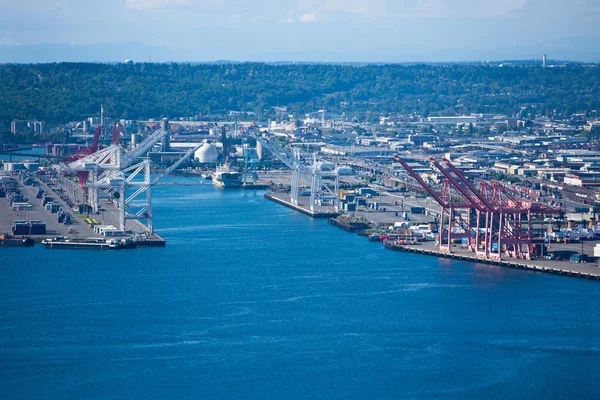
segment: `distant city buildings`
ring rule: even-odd
[[[600,117],[594,112],[565,115],[538,115],[534,107],[525,107],[518,113],[508,115],[498,113],[440,114],[424,116],[415,112],[408,114],[385,113],[341,114],[326,113],[323,109],[309,113],[294,114],[283,108],[277,109],[277,119],[257,120],[256,113],[232,110],[203,119],[199,116],[179,117],[172,122],[165,118],[120,121],[127,133],[122,139],[133,148],[149,134],[160,128],[170,131],[170,135],[149,155],[159,162],[178,156],[178,149],[194,143],[209,142],[195,153],[196,162],[209,163],[225,154],[231,160],[241,160],[245,155],[251,159],[264,159],[264,150],[258,143],[255,151],[250,149],[248,136],[258,134],[272,136],[279,142],[301,147],[307,151],[320,151],[331,156],[365,158],[369,162],[385,164],[393,162],[390,157],[397,152],[415,163],[414,169],[425,177],[440,182],[444,179],[426,162],[429,156],[441,155],[453,161],[470,176],[509,180],[513,182],[538,180],[581,190],[600,188],[600,145],[597,140],[600,129]],[[59,128],[67,131],[71,144],[56,144],[48,149],[48,154],[61,156],[71,154],[92,138],[90,134],[99,125],[105,126],[105,133],[101,140],[103,144],[107,142],[113,120],[105,115],[101,105],[100,116],[66,123]],[[47,130],[45,122],[13,120],[10,130],[17,135],[26,132],[41,133]],[[227,149],[218,142],[225,137],[232,140]]]
[[[438,117],[428,117],[427,122],[434,124],[467,124],[471,123],[475,124],[477,121],[477,116],[440,116]]]
[[[108,117],[90,117],[89,116],[88,121],[91,126],[95,126],[100,125],[107,126],[112,124],[112,119]]]
[[[42,121],[13,120],[11,123],[11,134],[22,134],[26,129],[33,133],[40,134],[47,132],[46,122]]]

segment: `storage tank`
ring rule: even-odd
[[[258,157],[259,160],[263,160],[265,156],[265,152],[263,146],[260,142],[257,141],[256,146],[256,150]]]
[[[218,156],[218,152],[217,148],[213,145],[209,143],[204,143],[204,145],[197,150],[194,154],[194,158],[198,160],[201,163],[213,163],[217,162]]]
[[[352,175],[354,172],[352,168],[347,166],[341,166],[336,169],[336,170],[339,175]]]
[[[4,162],[4,167],[3,167],[5,172],[11,172],[15,171],[24,170],[26,169],[25,165],[23,163],[13,162]]]
[[[131,149],[132,149],[136,148],[140,141],[140,135],[135,133],[132,133],[131,136]]]
[[[169,131],[169,120],[167,118],[163,118],[161,121],[161,129],[167,131]]]
[[[162,142],[162,146],[161,151],[166,152],[170,152],[170,134],[167,134],[163,137]],[[169,122],[167,118],[163,118],[161,121],[161,129],[165,131],[169,132],[169,126],[170,128]]]
[[[335,164],[330,162],[324,161],[322,162],[317,162],[316,164],[316,168],[320,171],[325,172],[334,171],[335,169]]]

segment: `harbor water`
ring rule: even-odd
[[[167,240],[167,247],[117,251],[49,250],[37,245],[33,248],[0,248],[0,399],[50,399],[96,398],[107,399],[275,399],[600,399],[600,286],[598,282],[390,251],[376,244],[264,199],[262,191],[221,190],[205,185],[157,187],[153,192],[156,231]]]

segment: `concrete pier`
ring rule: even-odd
[[[46,181],[54,186],[55,184],[61,187],[66,195],[76,204],[84,197],[77,183],[61,177],[49,178],[36,177],[35,182],[44,192],[52,197],[54,203],[58,203],[71,218],[71,225],[65,225],[57,221],[57,214],[52,213],[41,205],[41,200],[35,197],[37,187],[25,185],[19,180],[18,176],[11,177],[17,182],[21,193],[29,199],[32,209],[17,211],[11,209],[7,198],[0,198],[0,232],[10,232],[13,220],[39,220],[46,224],[46,235],[30,235],[35,241],[39,242],[47,238],[53,238],[59,236],[73,238],[101,238],[86,221],[84,217],[80,216],[68,205],[66,201],[60,198],[60,193],[53,191]],[[127,235],[136,237],[137,246],[144,246],[161,247],[165,246],[165,240],[156,234],[150,235],[146,233],[148,229],[141,221],[133,220],[127,220]],[[98,214],[88,216],[97,220],[100,225],[108,225],[119,226],[119,220],[118,209],[107,200],[103,200],[101,204],[102,211]]]
[[[600,268],[595,264],[590,263],[586,264],[580,264],[561,261],[554,261],[537,259],[533,260],[506,259],[500,260],[494,260],[478,258],[471,252],[465,249],[459,249],[450,253],[443,253],[438,250],[433,242],[428,242],[418,245],[400,245],[391,240],[386,240],[383,245],[390,250],[401,251],[471,262],[532,271],[548,273],[595,280],[600,280]]]
[[[314,211],[310,209],[310,198],[306,196],[300,196],[299,205],[293,205],[289,199],[290,195],[286,192],[273,192],[271,193],[265,193],[264,198],[278,203],[295,210],[310,216],[313,218],[332,218],[337,216],[341,213],[335,211],[333,207],[317,206]]]
[[[7,198],[0,198],[0,232],[10,232],[12,224],[14,220],[39,220],[46,224],[46,235],[34,235],[30,236],[36,241],[40,241],[46,238],[61,236],[76,237],[80,238],[97,237],[95,233],[82,218],[76,216],[66,202],[59,198],[59,195],[51,190],[48,185],[38,180],[39,186],[47,193],[53,197],[53,201],[58,204],[72,216],[72,225],[66,225],[57,222],[57,214],[52,213],[41,205],[41,199],[37,199],[35,196],[37,188],[32,186],[28,186],[19,181],[19,188],[22,194],[28,198],[29,202],[32,206],[32,210],[26,210],[16,211],[11,208]],[[13,176],[14,180],[18,180],[18,176]]]

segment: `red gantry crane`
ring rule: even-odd
[[[92,145],[81,148],[77,153],[73,155],[62,160],[62,161],[66,163],[70,163],[76,161],[94,153],[98,151],[99,145],[99,141],[103,126],[99,125],[97,128],[93,137]],[[82,187],[85,191],[85,196],[87,196],[87,189],[86,184],[89,177],[89,172],[81,170],[76,172],[78,177],[80,187]]]
[[[472,203],[467,200],[463,200],[455,193],[451,192],[452,184],[446,177],[443,182],[439,191],[424,181],[414,169],[398,156],[394,155],[396,159],[403,167],[419,184],[427,193],[431,195],[441,208],[439,234],[439,248],[441,252],[447,253],[451,253],[451,247],[452,239],[463,237],[468,237],[473,233],[472,224],[469,217],[466,222],[462,217],[462,210],[469,212],[472,208]],[[464,233],[453,233],[452,228],[458,224],[462,229]],[[448,222],[446,228],[446,218]]]
[[[112,139],[111,143],[113,144],[117,144],[117,146],[120,142],[120,140],[122,125],[118,123],[115,123],[112,130]]]
[[[561,208],[544,205],[536,202],[517,200],[506,187],[497,182],[479,181],[479,189],[466,177],[462,171],[445,158],[442,160],[444,166],[431,157],[430,161],[444,177],[441,193],[428,184],[404,161],[397,155],[393,156],[426,192],[430,194],[441,207],[438,247],[441,252],[451,252],[452,238],[467,237],[469,250],[474,251],[478,257],[486,259],[500,259],[503,255],[511,258],[528,259],[537,252],[532,232],[532,216],[563,215]],[[457,233],[455,227],[460,227],[464,233]],[[465,211],[467,215],[467,222],[461,216]]]
[[[101,132],[102,132],[102,127],[103,126],[99,125],[96,130],[93,139],[92,145],[81,148],[75,155],[69,157],[62,160],[64,162],[72,162],[78,160],[91,154],[97,151]]]

